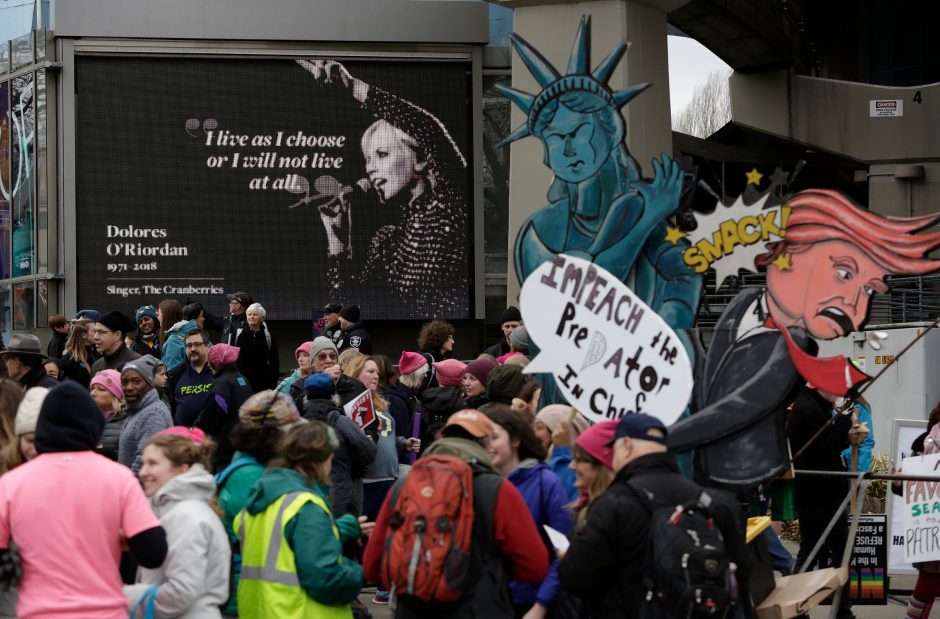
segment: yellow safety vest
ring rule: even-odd
[[[298,576],[294,552],[289,546],[284,533],[287,524],[307,502],[315,504],[332,517],[330,509],[324,500],[311,492],[298,491],[285,494],[261,513],[253,515],[244,510],[237,514],[233,523],[241,544],[242,564],[237,596],[239,616],[243,618],[314,619],[352,619],[352,612],[349,605],[324,605],[310,598],[301,586]],[[339,532],[334,522],[332,526],[333,533],[339,540]]]

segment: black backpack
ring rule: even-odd
[[[645,618],[722,618],[732,616],[737,599],[736,566],[730,560],[723,537],[709,510],[713,499],[703,490],[697,499],[678,505],[664,506],[651,489],[632,480],[629,484],[652,515],[648,537],[644,567],[644,582],[647,592],[641,616]]]

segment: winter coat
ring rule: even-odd
[[[428,388],[418,392],[418,408],[422,411],[421,424],[421,438],[423,444],[428,445],[433,441],[436,434],[445,424],[450,415],[465,408],[465,402],[455,387],[446,386]]]
[[[149,339],[145,339],[140,333],[135,337],[129,348],[134,352],[142,356],[149,354],[157,359],[161,359],[162,353],[159,343],[159,333],[157,330]]]
[[[155,601],[155,616],[188,619],[221,618],[220,606],[229,598],[230,543],[222,523],[209,504],[215,490],[213,479],[201,464],[195,464],[188,471],[170,479],[150,500],[154,512],[166,532],[168,548],[166,560],[159,569],[138,569],[138,584],[124,586],[124,592],[131,609],[152,585],[158,585]]]
[[[117,351],[110,355],[104,355],[97,359],[92,365],[90,375],[93,376],[98,372],[105,369],[113,369],[120,372],[126,363],[140,358],[140,355],[132,351],[122,342]]]
[[[580,496],[580,490],[575,487],[575,475],[573,470],[569,466],[572,459],[572,448],[569,446],[554,446],[551,450],[549,459],[547,463],[548,468],[557,476],[568,497],[569,502],[576,502]]]
[[[298,578],[302,587],[308,596],[319,603],[329,605],[349,604],[358,597],[359,591],[364,584],[361,566],[357,562],[342,558],[342,543],[361,537],[360,527],[356,518],[347,515],[334,518],[341,539],[336,539],[332,529],[334,519],[320,507],[308,502],[285,526],[285,539],[294,554]],[[330,491],[328,487],[318,482],[310,483],[301,475],[295,471],[283,468],[268,469],[251,489],[245,510],[248,514],[257,515],[286,494],[299,491],[312,492],[326,501]]]
[[[272,389],[276,386],[279,373],[279,361],[277,343],[266,324],[262,323],[262,328],[257,331],[253,331],[246,327],[238,334],[235,345],[241,350],[238,359],[239,370],[248,380],[255,393],[268,389]]]
[[[220,329],[222,335],[221,342],[231,345],[235,345],[236,334],[239,329],[246,327],[247,316],[244,313],[239,315],[230,315],[220,321],[223,323]]]
[[[58,359],[62,357],[63,351],[67,341],[68,335],[57,331],[53,330],[52,337],[47,345],[47,357],[54,359]]]
[[[299,382],[301,387],[303,387],[303,379],[307,377],[302,377],[300,369],[296,369],[288,376],[280,381],[275,388],[275,391],[289,395],[291,395],[292,387]]]
[[[339,447],[334,451],[331,471],[330,500],[334,515],[352,514],[357,517],[361,514],[363,496],[362,479],[368,466],[376,458],[377,446],[363,431],[360,427],[330,400],[326,399],[307,400],[303,408],[303,416],[308,419],[316,419],[324,422],[333,427],[339,441]]]
[[[413,404],[405,388],[397,383],[385,387],[380,393],[388,403],[388,413],[393,419],[397,436],[407,438],[412,437],[413,425]],[[409,463],[409,453],[402,453],[399,459],[399,463]]]
[[[218,472],[230,462],[233,451],[229,437],[231,431],[238,421],[238,413],[241,406],[253,393],[247,379],[240,374],[235,364],[230,364],[219,369],[215,375],[215,379],[204,408],[193,425],[212,437],[216,444],[213,467]]]
[[[833,416],[833,405],[814,390],[806,388],[799,393],[790,411],[787,429],[792,452],[797,454],[824,424],[830,426],[794,463],[794,468],[803,470],[845,471],[841,453],[848,445],[848,433],[851,428],[851,414]],[[844,478],[798,476],[794,481],[794,503],[798,511],[833,514],[849,490],[849,480]]]
[[[245,459],[242,465],[228,474],[224,481],[219,481],[220,470],[216,476],[218,496],[218,503],[223,512],[222,521],[232,544],[236,544],[238,539],[233,527],[234,518],[247,505],[248,497],[253,486],[261,477],[264,472],[265,468],[246,453],[236,451],[231,459],[233,465],[241,459]],[[232,575],[233,593],[224,611],[226,615],[237,616],[237,598],[235,594],[240,574],[240,563]]]
[[[510,346],[504,337],[497,343],[485,349],[484,354],[491,355],[496,358],[500,357],[510,352]]]
[[[126,411],[128,416],[119,438],[118,462],[131,468],[135,474],[139,472],[142,464],[141,460],[144,447],[149,438],[154,434],[173,425],[171,414],[167,406],[162,402],[156,389],[150,389],[137,404],[128,404]]]
[[[350,348],[357,349],[362,353],[366,355],[372,354],[372,350],[371,337],[364,327],[362,321],[349,326],[347,329],[343,329],[339,332],[339,336],[334,341],[340,353]]]
[[[469,618],[508,619],[514,616],[507,585],[508,579],[537,583],[545,578],[549,564],[548,552],[518,490],[511,483],[496,474],[485,450],[477,442],[456,438],[442,438],[429,448],[428,452],[458,457],[474,466],[474,511],[475,525],[473,529],[472,547],[488,557],[482,566],[474,565],[484,574],[472,584],[473,590],[459,601],[452,604],[428,603],[401,597],[394,617],[400,619],[462,619]],[[382,559],[394,508],[388,499],[383,504],[363,557],[363,566],[367,578],[374,582],[380,579]],[[491,498],[495,489],[496,496],[493,505],[484,504],[485,497]],[[484,523],[492,525],[488,532],[484,527]]]
[[[185,341],[185,337],[199,328],[195,319],[187,321],[180,321],[175,324],[167,331],[160,357],[169,372],[186,361]]]
[[[582,599],[582,617],[594,619],[609,619],[619,617],[633,617],[641,607],[646,593],[644,582],[645,557],[652,515],[628,481],[635,478],[644,480],[644,486],[657,488],[656,504],[664,507],[680,504],[700,497],[702,488],[680,476],[673,456],[666,453],[652,453],[635,459],[618,472],[613,483],[591,506],[583,528],[572,536],[571,545],[559,566],[561,589]],[[738,566],[737,578],[742,599],[748,599],[747,587],[749,567],[743,532],[740,528],[740,509],[733,498],[721,491],[709,489],[708,493],[712,496],[712,512],[722,533],[731,558]]]
[[[48,375],[43,365],[40,364],[30,369],[25,375],[16,380],[23,386],[24,390],[39,386],[51,389],[58,385],[59,381]]]
[[[509,474],[508,479],[517,489],[522,496],[536,525],[540,530],[545,524],[567,535],[572,523],[571,513],[567,505],[569,501],[566,491],[557,477],[544,463],[528,458]],[[530,606],[536,602],[550,609],[559,591],[558,572],[558,560],[553,558],[548,574],[541,584],[510,582],[512,601],[515,606]]]
[[[343,374],[335,382],[335,391],[340,401],[340,405],[345,405],[352,401],[366,390],[365,386],[357,379]],[[306,400],[303,381],[298,380],[290,388],[290,395],[297,406],[298,410],[302,411]]]
[[[89,363],[81,362],[69,356],[61,357],[60,366],[62,369],[62,373],[66,379],[75,381],[87,389],[90,384],[91,376],[90,372],[93,362],[89,356]]]
[[[128,418],[127,413],[122,411],[121,413],[112,415],[106,418],[106,423],[100,440],[100,444],[95,451],[100,454],[114,461],[118,460],[120,437],[127,422]]]

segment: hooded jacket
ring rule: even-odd
[[[230,461],[234,451],[229,440],[229,434],[238,421],[238,413],[241,406],[253,393],[247,379],[239,372],[236,363],[230,363],[217,370],[215,374],[215,379],[204,408],[193,425],[201,429],[215,440],[216,444],[213,466],[215,471],[221,471]]]
[[[349,604],[358,597],[358,593],[364,583],[362,569],[359,564],[342,556],[342,544],[360,536],[360,528],[355,518],[350,516],[335,518],[340,534],[339,540],[333,535],[331,517],[315,504],[307,503],[285,526],[285,540],[294,553],[298,578],[307,595],[318,603],[329,605]],[[255,515],[259,514],[284,495],[296,491],[311,492],[328,501],[329,488],[325,485],[315,482],[311,484],[301,475],[295,471],[283,468],[272,468],[266,471],[250,492],[245,510],[248,514]]]
[[[160,398],[158,390],[152,387],[137,404],[128,404],[126,411],[128,416],[120,436],[118,452],[118,462],[131,468],[135,474],[139,472],[142,464],[141,460],[144,447],[149,438],[154,434],[173,425],[172,418],[169,410]]]
[[[306,401],[303,408],[303,417],[322,421],[333,428],[339,440],[339,447],[334,451],[331,471],[330,500],[334,515],[351,514],[358,517],[362,511],[363,492],[362,479],[369,464],[376,458],[377,446],[352,419],[347,416],[329,399],[315,399]]]
[[[425,389],[417,393],[419,403],[418,408],[422,411],[421,424],[421,438],[423,444],[430,445],[433,441],[437,432],[443,427],[450,415],[467,407],[457,388],[446,386],[444,387],[433,387]]]
[[[229,539],[219,518],[208,504],[216,490],[213,478],[201,464],[195,464],[187,471],[169,480],[149,501],[167,535],[168,552],[164,565],[155,569],[141,568],[138,573],[138,584],[125,586],[124,590],[129,607],[133,608],[150,586],[159,585],[155,600],[156,616],[186,619],[205,619],[221,617],[220,606],[229,598],[229,575],[231,560]]]
[[[166,337],[162,348],[161,355],[157,355],[163,362],[169,372],[181,364],[186,361],[185,344],[185,337],[199,328],[195,319],[187,321],[179,321],[166,331]]]
[[[526,459],[506,477],[516,488],[522,496],[537,527],[547,525],[563,533],[568,534],[572,521],[570,510],[567,506],[568,496],[557,476],[543,463],[532,459]],[[529,606],[537,602],[549,609],[556,597],[560,588],[558,577],[558,559],[552,558],[548,575],[541,584],[510,582],[513,605]]]
[[[382,397],[388,402],[388,414],[394,419],[396,435],[406,438],[411,437],[413,428],[413,402],[404,386],[397,384],[387,386],[381,390]],[[400,464],[407,464],[409,460],[409,453],[402,453],[399,458]]]

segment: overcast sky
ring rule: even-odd
[[[695,88],[706,81],[710,73],[717,71],[730,71],[730,67],[701,44],[691,38],[670,35],[668,41],[670,92],[671,112],[675,114],[686,106],[691,99]]]

